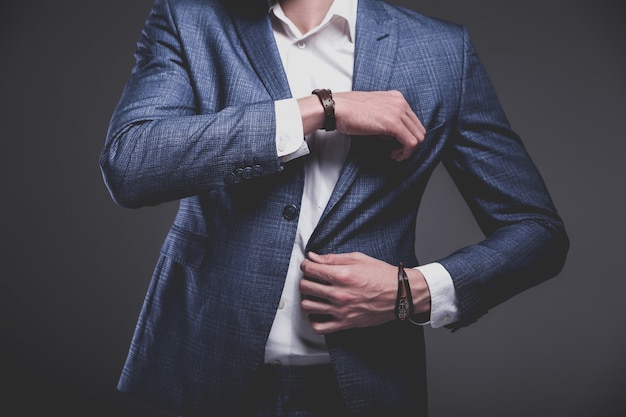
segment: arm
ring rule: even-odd
[[[512,131],[500,106],[492,86],[465,33],[464,54],[457,115],[454,128],[444,153],[443,161],[468,204],[486,237],[482,242],[461,249],[437,262],[450,274],[454,287],[452,297],[458,300],[458,321],[451,326],[457,328],[470,323],[495,306],[513,296],[557,274],[563,266],[569,243],[563,224],[554,207],[542,179],[520,140]],[[394,267],[361,255],[353,262],[342,255],[322,257],[310,257],[302,266],[305,276],[314,280],[303,280],[301,287],[303,294],[312,296],[313,300],[303,300],[303,307],[309,314],[329,314],[334,318],[313,326],[320,332],[330,332],[353,326],[359,327],[380,324],[393,319],[391,311],[395,294],[393,285],[387,277],[392,276]],[[418,311],[429,311],[431,295],[420,273],[411,272],[409,276],[414,300],[425,300]],[[351,300],[355,305],[355,310],[345,305]],[[360,307],[365,303],[371,303],[372,309]],[[318,284],[317,279],[332,285]]]
[[[275,103],[257,92],[258,98],[240,105],[233,105],[208,111],[199,109],[198,89],[202,88],[205,95],[211,87],[209,76],[212,72],[219,72],[218,63],[209,63],[202,80],[192,79],[192,70],[175,24],[165,2],[157,2],[147,22],[136,52],[136,65],[113,115],[100,161],[105,181],[114,199],[123,206],[132,207],[156,204],[197,194],[210,188],[225,185],[225,177],[241,166],[261,167],[256,172],[262,175],[272,175],[282,170],[280,140],[276,127]],[[396,138],[402,145],[391,157],[398,160],[406,159],[423,139],[424,129],[402,96],[396,92],[378,92],[364,93],[349,92],[336,94],[337,114],[341,121],[338,127],[343,134],[382,134]],[[310,133],[323,124],[323,111],[315,95],[299,100],[304,134]],[[382,113],[379,106],[395,110]],[[208,95],[218,94],[218,87]]]
[[[545,184],[518,136],[511,129],[484,68],[478,59],[465,30],[464,59],[460,100],[455,132],[443,162],[464,198],[486,237],[482,242],[462,249],[439,261],[452,276],[459,301],[461,320],[455,327],[470,323],[495,306],[513,296],[556,275],[563,266],[569,246],[569,241],[562,222],[552,202]]]
[[[416,151],[419,144],[423,142],[426,131],[422,124],[401,93],[397,91],[380,91],[368,92],[350,91],[350,92],[333,93],[337,126],[337,131],[344,134],[366,136],[376,135],[397,141],[399,146],[391,153],[390,157],[399,162],[407,159]],[[304,133],[308,134],[320,128],[324,123],[324,113],[316,96],[310,96],[297,100],[301,111]]]
[[[243,104],[205,110],[200,114],[197,88],[203,88],[203,95],[214,96],[219,95],[217,82],[209,77],[223,63],[209,62],[202,80],[193,79],[188,56],[181,43],[179,34],[165,2],[157,1],[148,19],[137,48],[135,66],[112,118],[100,162],[105,180],[113,197],[119,204],[130,207],[155,204],[197,194],[212,187],[225,185],[225,176],[239,166],[258,166],[257,174],[271,175],[282,169],[276,154],[274,102],[257,91],[245,91],[251,98],[242,100]]]
[[[300,290],[303,295],[302,308],[310,317],[313,329],[320,334],[330,333],[349,328],[376,326],[395,319],[395,304],[398,286],[397,275],[397,267],[361,253],[331,254],[320,255],[310,252],[301,267],[306,279],[300,281]],[[430,294],[424,277],[418,269],[405,269],[409,278],[415,313],[426,313],[430,311]]]
[[[310,252],[301,267],[305,277],[300,284],[300,290],[303,295],[302,308],[310,316],[313,329],[320,334],[330,333],[349,328],[375,326],[395,319],[395,305],[397,294],[397,267],[360,253],[318,255]],[[430,274],[434,279],[441,278],[441,274],[447,275],[446,271],[439,264],[429,264],[419,268],[405,269],[409,279],[415,314],[425,313],[431,318],[422,324],[430,324],[434,327],[451,324],[457,319],[456,310],[456,299],[452,284],[445,281],[432,292],[425,274]],[[452,311],[436,307],[435,302],[448,307],[452,307]],[[324,320],[316,319],[322,315]]]
[[[241,166],[254,166],[256,175],[271,175],[283,170],[277,153],[276,118],[273,101],[252,68],[247,67],[245,57],[236,55],[241,51],[235,44],[230,52],[227,45],[222,49],[220,37],[228,36],[231,30],[229,21],[216,9],[202,21],[212,20],[215,24],[199,32],[176,21],[167,1],[157,0],[144,28],[136,53],[136,64],[112,118],[100,162],[105,180],[114,199],[122,205],[132,207],[155,204],[194,195],[211,188],[225,185],[225,177]],[[320,126],[321,107],[314,96],[303,99],[309,106],[301,108],[305,134]],[[413,132],[422,137],[405,139],[403,134],[395,134],[395,121],[389,117],[386,123],[392,127],[378,126],[371,133],[388,133],[399,138],[407,154],[423,136],[423,129]],[[409,123],[420,123],[397,92],[395,100],[404,106],[397,113],[403,118],[414,118]],[[349,121],[356,113],[350,111],[351,106],[340,103],[344,98],[337,97],[338,109],[343,120]],[[364,107],[370,107],[361,93]],[[343,129],[343,133],[352,133],[351,129]]]

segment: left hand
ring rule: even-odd
[[[310,252],[301,265],[304,277],[300,284],[300,290],[303,298],[301,304],[303,311],[309,314],[313,328],[317,334],[326,334],[349,328],[376,326],[395,319],[394,311],[398,285],[397,278],[397,267],[358,252],[353,253],[320,255]],[[416,311],[430,308],[430,295],[424,279],[419,270],[411,270],[418,274],[412,273],[411,287]]]

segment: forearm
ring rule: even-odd
[[[317,130],[321,129],[324,124],[324,112],[319,100],[316,95],[311,95],[298,99],[298,104],[300,109],[304,134],[307,135]]]
[[[474,321],[493,307],[521,292],[538,284],[554,276],[561,270],[569,245],[567,235],[562,227],[545,225],[541,222],[529,221],[503,228],[479,244],[464,248],[439,261],[450,273],[453,278],[459,301],[460,326]]]
[[[176,116],[153,120],[139,120],[119,126],[114,118],[100,161],[105,180],[115,201],[124,206],[133,207],[152,205],[193,195],[213,187],[227,184],[229,177],[239,169],[254,168],[254,175],[269,175],[281,169],[276,153],[272,102],[229,108],[213,115],[185,116]]]

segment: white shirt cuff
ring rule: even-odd
[[[295,99],[280,100],[275,102],[276,122],[276,147],[278,156],[283,163],[307,154],[309,153],[309,149],[304,139],[303,127],[302,126],[300,109]]]
[[[448,271],[440,263],[430,263],[416,268],[423,274],[429,288],[431,299],[431,304],[430,321],[422,324],[430,324],[432,328],[437,328],[454,323],[459,318],[458,301],[452,279]]]

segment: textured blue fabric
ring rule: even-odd
[[[301,160],[282,165],[276,156],[274,100],[291,97],[267,17],[233,16],[217,0],[157,0],[137,46],[136,64],[112,118],[101,160],[104,179],[116,203],[132,208],[180,199],[180,209],[162,249],[119,383],[119,390],[186,416],[210,410],[217,416],[234,415],[263,357],[264,346],[280,299],[298,219],[282,215],[286,206],[300,206],[303,183]],[[440,260],[451,274],[459,298],[462,320],[457,326],[466,325],[510,297],[559,273],[569,245],[566,233],[541,178],[517,136],[511,130],[494,91],[463,27],[439,21],[375,0],[359,0],[353,89],[366,91],[396,89],[402,92],[428,131],[426,140],[409,160],[397,164],[388,158],[387,142],[376,138],[354,138],[343,172],[307,248],[322,253],[360,251],[393,264],[418,265],[414,252],[416,213],[426,184],[435,167],[442,162],[451,175],[487,238]],[[381,326],[327,335],[332,364],[347,405],[354,416],[425,415],[427,407],[423,334],[420,327],[394,322]]]

